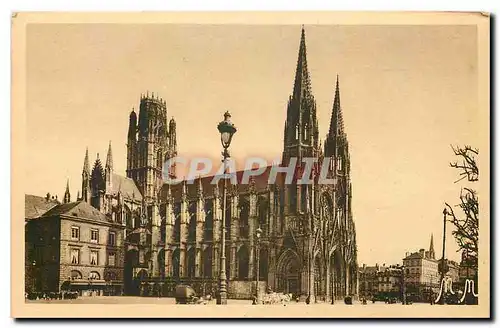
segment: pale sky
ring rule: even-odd
[[[167,101],[168,115],[176,118],[179,155],[189,156],[200,155],[219,158],[220,142],[216,126],[225,110],[230,110],[238,130],[231,147],[233,157],[261,156],[272,159],[281,157],[287,100],[292,91],[300,37],[300,26],[200,25],[30,24],[27,33],[27,132],[26,175],[29,182],[26,193],[42,196],[50,192],[62,198],[68,177],[73,200],[81,186],[81,174],[86,146],[92,163],[98,154],[105,161],[108,142],[112,142],[115,172],[125,175],[128,116],[133,107],[138,108],[140,95],[148,90],[157,93]],[[477,33],[475,26],[324,26],[306,26],[307,58],[317,105],[321,139],[327,134],[333,99],[336,74],[340,76],[341,103],[351,151],[354,218],[357,230],[358,262],[366,265],[400,263],[406,252],[428,247],[433,232],[437,258],[442,254],[442,213],[444,202],[457,203],[461,184],[454,184],[458,174],[447,165],[454,158],[449,144],[478,144]],[[460,259],[448,225],[447,258]]]

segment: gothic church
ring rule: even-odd
[[[282,166],[287,166],[291,158],[316,157],[322,162],[324,158],[330,162],[328,176],[336,182],[332,185],[310,184],[285,184],[280,178],[272,186],[267,183],[269,168],[264,174],[251,179],[250,184],[229,185],[227,208],[222,208],[222,187],[210,184],[211,177],[198,178],[191,185],[185,182],[171,186],[162,182],[163,162],[177,155],[176,123],[173,118],[168,120],[166,102],[154,94],[141,96],[138,116],[134,110],[130,113],[127,140],[127,164],[126,177],[114,173],[112,151],[110,143],[105,165],[97,158],[91,170],[87,151],[83,165],[81,201],[87,202],[124,229],[124,294],[144,294],[146,288],[160,288],[168,291],[179,282],[191,283],[201,293],[216,293],[220,267],[222,210],[226,212],[226,269],[229,297],[249,297],[253,292],[258,267],[261,284],[272,290],[318,300],[340,299],[347,295],[356,295],[358,283],[356,236],[351,208],[352,188],[351,184],[349,146],[344,128],[338,77],[336,83],[330,126],[324,144],[319,139],[316,103],[311,88],[310,76],[307,65],[305,32],[302,28],[294,86],[288,101],[283,140]],[[263,232],[261,238],[257,241],[256,230],[259,226]],[[175,178],[175,166],[167,173]],[[241,179],[242,171],[236,174]]]

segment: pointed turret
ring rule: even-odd
[[[172,117],[169,123],[169,128],[168,141],[169,151],[165,159],[166,160],[170,159],[177,156],[177,149],[176,128],[176,123],[174,118]],[[170,166],[169,171],[168,173],[170,178],[175,179],[176,179],[177,175],[176,174],[176,165],[174,161],[174,164]]]
[[[109,141],[108,151],[107,154],[106,165],[106,169],[110,168],[110,171],[113,171],[113,161],[112,152],[111,141]]]
[[[63,203],[69,203],[71,202],[71,198],[69,188],[69,179],[67,179],[67,181],[66,188],[63,200]]]
[[[88,152],[88,148],[87,146],[86,151],[85,157],[84,159],[83,172],[90,173],[89,157]]]
[[[112,155],[111,140],[109,143],[106,161],[105,170],[105,175],[106,189],[106,193],[111,193],[112,189],[112,185],[113,165],[113,159]]]
[[[91,179],[90,166],[89,161],[88,148],[86,148],[86,152],[85,155],[83,168],[82,173],[82,200],[88,203],[90,203],[91,197]]]
[[[431,259],[435,259],[435,255],[433,239],[433,234],[431,234],[430,244],[429,251],[429,256]]]

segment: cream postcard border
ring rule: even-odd
[[[438,12],[309,12],[148,12],[126,13],[58,13],[54,12],[40,13],[25,12],[12,14],[11,23],[12,95],[11,193],[11,316],[17,318],[49,317],[76,318],[80,317],[165,318],[224,317],[228,318],[249,317],[285,317],[378,318],[413,318],[486,318],[490,316],[490,118],[490,18],[488,13]],[[259,24],[278,25],[282,24],[367,25],[476,25],[478,36],[478,99],[481,141],[478,147],[481,151],[480,164],[481,177],[478,190],[480,197],[481,226],[479,245],[479,306],[402,306],[390,305],[382,307],[358,306],[342,307],[342,311],[335,311],[336,307],[328,304],[295,306],[228,305],[224,307],[215,305],[197,306],[195,312],[191,306],[144,304],[77,304],[44,304],[24,303],[24,196],[25,192],[24,159],[26,120],[26,28],[29,23],[90,24],[96,23],[121,24]]]

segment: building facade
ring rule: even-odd
[[[26,225],[27,263],[32,263],[31,274],[32,278],[31,285],[26,287],[27,291],[45,292],[76,291],[81,295],[121,295],[123,280],[124,257],[123,248],[123,228],[110,220],[96,209],[83,201],[71,202],[66,198],[67,203],[56,205],[37,218],[28,220]]]
[[[429,250],[421,249],[417,252],[405,255],[407,256],[403,259],[404,273],[404,285],[406,294],[416,300],[430,301],[430,297],[438,292],[440,280],[440,276],[438,266],[439,261],[435,259],[435,254],[433,242],[433,236],[431,236],[431,240]]]
[[[360,292],[359,290],[360,296],[367,298],[373,298],[400,297],[401,295],[402,281],[402,267],[399,265],[394,265],[386,266],[384,263],[381,267],[377,264],[374,266],[369,266],[363,265],[359,273]]]
[[[133,295],[151,293],[154,288],[168,293],[174,283],[189,282],[201,293],[216,292],[220,268],[222,224],[222,213],[225,212],[226,246],[226,270],[229,296],[244,295],[243,290],[253,293],[251,286],[256,278],[258,266],[260,280],[271,289],[320,300],[357,294],[358,275],[355,225],[351,210],[352,188],[351,184],[349,146],[344,127],[338,75],[329,130],[324,143],[320,142],[316,103],[312,92],[307,60],[305,33],[302,29],[293,91],[288,100],[281,168],[287,167],[296,157],[298,172],[303,172],[305,165],[302,158],[311,157],[319,159],[313,170],[313,183],[308,185],[298,183],[299,174],[295,175],[291,184],[286,184],[282,173],[277,173],[278,178],[275,183],[267,183],[275,167],[268,167],[264,174],[252,178],[249,184],[241,184],[242,172],[237,172],[237,183],[228,185],[226,208],[222,208],[222,187],[210,183],[213,177],[204,177],[174,185],[167,184],[163,179],[165,161],[177,155],[176,123],[173,118],[168,120],[166,102],[153,94],[141,96],[138,116],[134,110],[130,113],[127,137],[127,164],[126,177],[114,173],[111,143],[104,167],[98,156],[91,171],[87,150],[82,173],[82,194],[78,200],[89,204],[106,217],[109,223],[120,227],[123,234],[124,269],[123,274],[125,294]],[[327,177],[335,182],[330,185],[320,184],[317,176],[324,158],[329,162]],[[176,177],[175,165],[164,173],[172,178]],[[263,230],[262,237],[257,240],[256,231],[259,227]]]

